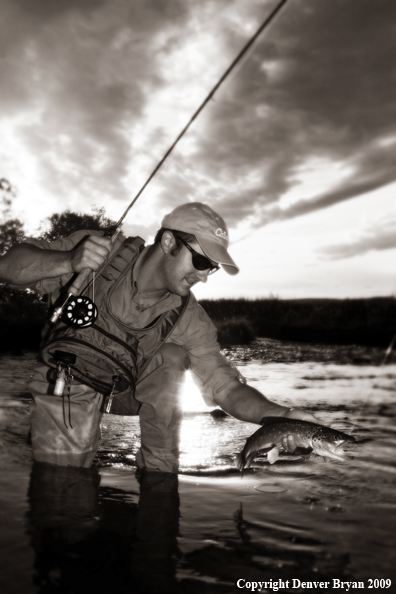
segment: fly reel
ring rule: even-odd
[[[91,326],[96,320],[98,316],[98,309],[92,300],[85,296],[72,296],[68,301],[64,310],[62,318],[65,324],[77,328],[85,328]]]

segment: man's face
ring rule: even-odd
[[[163,271],[167,290],[172,292],[181,296],[185,296],[193,286],[199,282],[207,282],[209,270],[200,271],[195,268],[192,261],[192,254],[183,244],[181,250],[174,257],[171,253],[176,244],[172,236],[173,242],[165,255]],[[197,242],[189,244],[198,254],[205,255]],[[213,262],[213,265],[217,264]]]

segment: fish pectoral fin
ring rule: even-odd
[[[274,464],[277,460],[279,457],[279,448],[276,446],[270,450],[267,455],[267,458],[270,464]]]

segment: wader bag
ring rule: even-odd
[[[122,404],[127,410],[123,414],[136,414],[136,402],[133,397],[137,377],[148,364],[154,355],[171,333],[187,307],[189,296],[183,298],[180,306],[163,313],[146,328],[136,329],[123,322],[122,298],[124,283],[131,283],[133,268],[144,246],[144,241],[139,237],[126,239],[117,251],[113,254],[95,279],[95,303],[99,312],[96,322],[88,327],[80,329],[68,326],[62,320],[53,327],[46,326],[40,356],[41,360],[52,368],[57,369],[60,351],[65,359],[70,355],[70,369],[73,377],[82,383],[105,395],[114,394]],[[117,412],[117,403],[115,398],[110,412]]]

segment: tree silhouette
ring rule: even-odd
[[[10,247],[24,240],[26,236],[23,223],[18,219],[12,219],[0,224],[0,255],[2,255],[8,251]]]
[[[89,230],[102,230],[111,233],[115,226],[116,222],[108,218],[105,214],[104,208],[94,209],[93,214],[81,214],[67,210],[59,214],[54,214],[46,219],[41,228],[47,226],[46,230],[42,231],[40,237],[49,241],[53,241],[58,238],[67,236],[76,231],[84,229]]]
[[[61,237],[68,236],[74,232],[82,229],[91,230],[101,230],[111,233],[117,223],[107,217],[103,208],[94,209],[92,214],[82,214],[67,210],[61,213],[55,213],[43,221],[40,228],[39,238],[49,241],[53,241]],[[18,218],[8,219],[11,211],[12,199],[16,194],[16,189],[3,177],[0,181],[0,222],[0,256],[4,254],[14,245],[23,241],[27,238],[23,223]],[[27,302],[42,300],[39,296],[29,290],[11,288],[7,283],[0,283],[0,301]]]
[[[1,178],[0,181],[0,255],[2,255],[13,245],[22,241],[25,237],[24,225],[18,218],[10,218],[12,201],[17,193],[16,189],[6,178]]]
[[[0,256],[4,254],[14,245],[24,240],[26,236],[23,223],[18,218],[9,218],[11,211],[12,201],[16,194],[16,189],[7,179],[3,178],[0,181]],[[7,283],[0,283],[0,302],[31,302],[38,301],[39,297],[34,293],[21,289],[17,289],[11,288]]]

